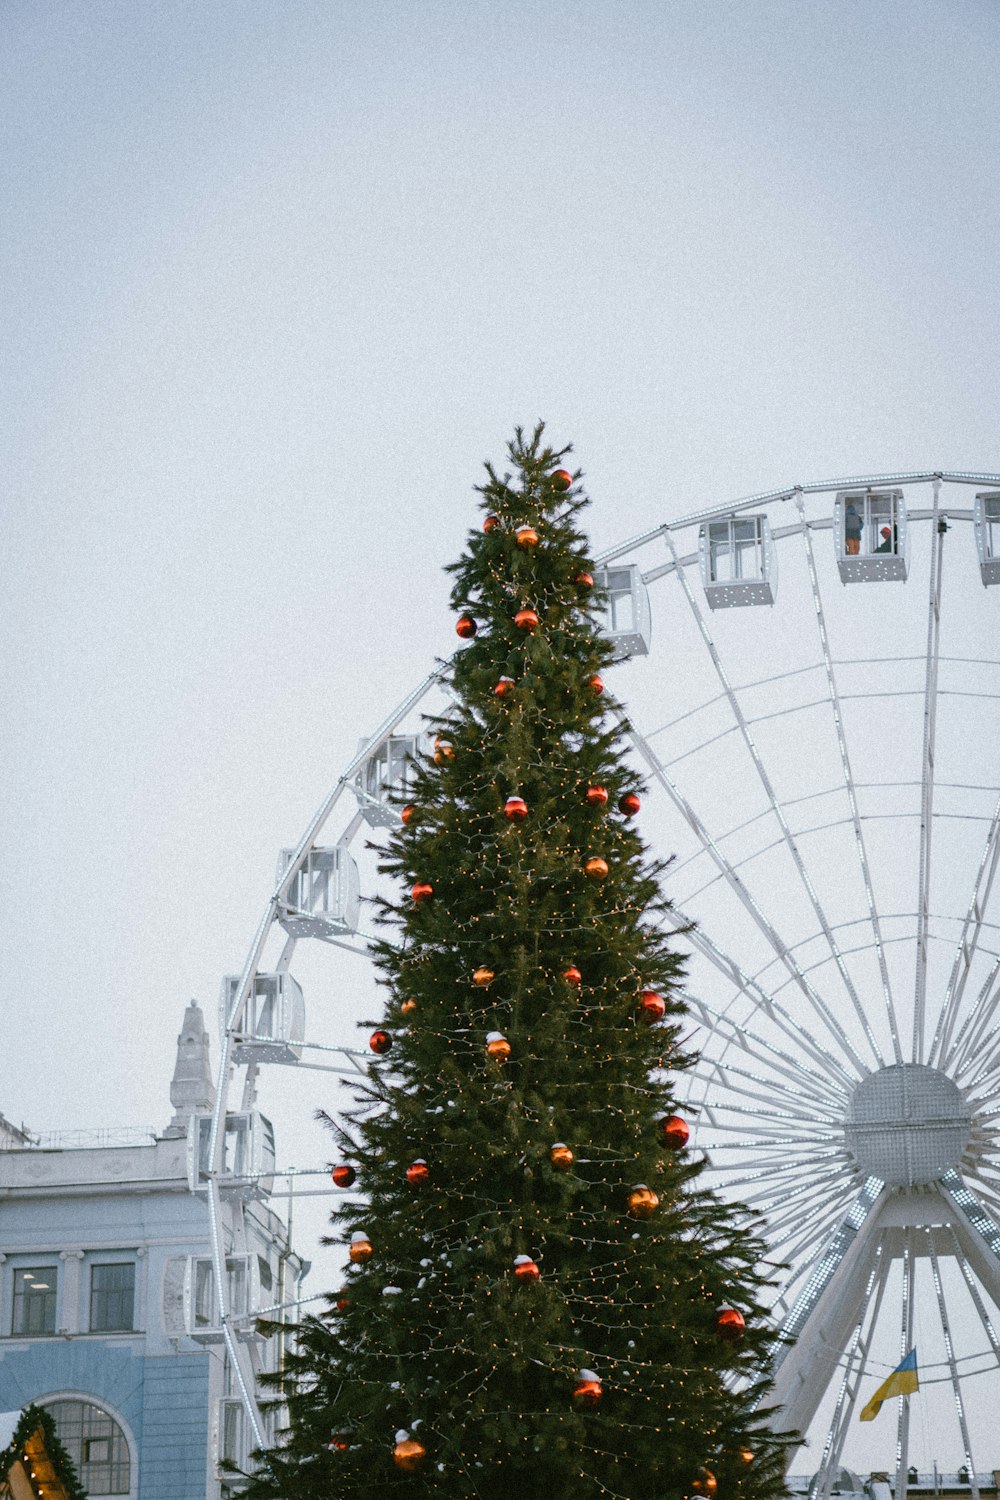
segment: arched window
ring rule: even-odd
[[[131,1465],[128,1443],[120,1426],[105,1410],[86,1400],[66,1397],[40,1402],[53,1418],[59,1438],[65,1447],[89,1496],[128,1495],[130,1491]]]

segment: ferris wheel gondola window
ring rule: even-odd
[[[699,553],[703,583],[709,607],[713,609],[769,605],[774,603],[777,580],[777,558],[767,517],[761,515],[734,515],[702,524],[699,536]]]
[[[334,847],[309,849],[289,882],[279,920],[290,936],[329,939],[355,932],[358,926],[360,911],[360,877],[357,864],[346,847],[338,844]],[[294,850],[282,850],[278,860],[277,881],[283,882],[295,854]]]
[[[983,586],[1000,585],[1000,492],[980,492],[975,498],[974,525]]]
[[[651,636],[651,615],[647,588],[637,565],[616,566],[612,565],[596,569],[594,576],[596,585],[606,596],[605,614],[602,624],[604,633],[615,647],[617,660],[621,661],[633,656],[648,654]]]
[[[399,802],[405,800],[405,795],[420,749],[420,736],[391,735],[365,759],[354,780],[354,792],[364,819],[371,827],[396,827],[399,822]],[[367,742],[363,739],[359,744],[359,751],[363,751]]]
[[[226,975],[222,982],[219,1005],[220,1027],[224,1033],[231,1023],[234,1032],[233,1059],[236,1063],[259,1062],[295,1063],[301,1056],[305,1027],[304,999],[301,986],[287,973],[257,973],[239,1016],[233,1016],[233,1010],[240,983],[240,976]]]
[[[871,581],[905,581],[908,571],[906,510],[902,490],[879,490],[838,491],[835,502],[833,531],[839,575],[843,583]]]

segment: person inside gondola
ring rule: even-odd
[[[853,501],[849,501],[845,510],[845,545],[846,555],[855,556],[859,554],[863,527],[862,515]]]
[[[877,553],[895,553],[895,542],[892,529],[888,526],[882,526],[880,533],[881,540],[874,550]]]

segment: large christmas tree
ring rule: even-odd
[[[598,626],[601,605],[578,516],[586,501],[539,429],[509,445],[512,474],[487,469],[482,521],[453,571],[459,635],[467,642],[449,667],[455,705],[433,725],[436,752],[417,771],[384,867],[401,881],[400,901],[383,912],[395,935],[377,951],[388,1003],[371,1045],[385,1057],[336,1129],[339,1158],[333,1180],[358,1189],[332,1216],[338,1239],[350,1245],[351,1265],[324,1316],[306,1320],[284,1377],[291,1431],[250,1486],[250,1496],[371,1498],[386,1491],[485,1500],[771,1496],[780,1492],[780,1445],[762,1428],[761,1383],[768,1334],[758,1304],[761,1248],[739,1214],[696,1184],[701,1162],[685,1149],[687,1125],[674,1111],[671,1073],[687,1064],[678,1042],[684,1011],[674,992],[680,965],[658,925],[659,875],[637,831],[641,788],[621,749],[621,731],[601,678],[612,653]]]

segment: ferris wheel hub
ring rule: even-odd
[[[932,1185],[948,1170],[958,1167],[970,1136],[973,1117],[959,1087],[945,1072],[925,1064],[907,1063],[886,1066],[866,1076],[856,1087],[846,1112],[844,1129],[847,1146],[864,1176],[875,1176],[891,1187],[906,1188]]]

